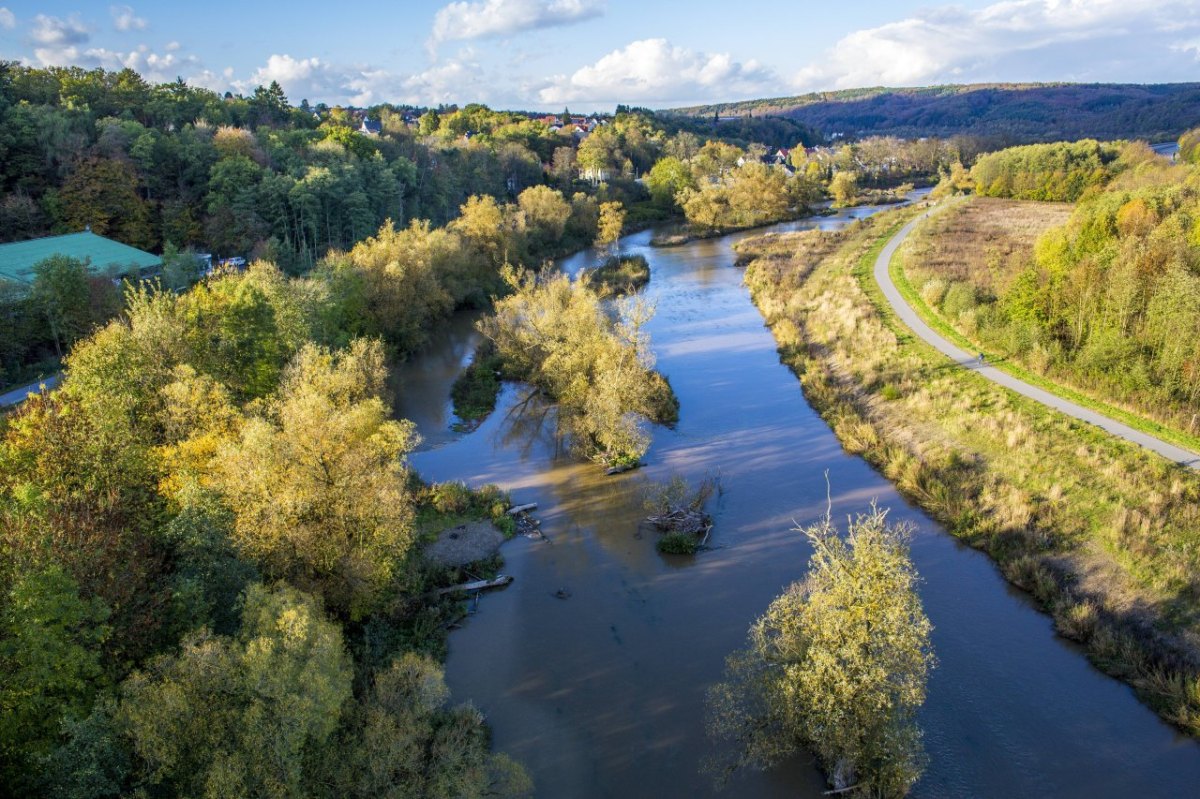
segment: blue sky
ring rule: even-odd
[[[659,107],[874,85],[904,86],[989,81],[1175,82],[1200,79],[1200,0],[965,0],[955,3],[861,0],[852,3],[703,0],[665,3],[646,0],[464,0],[264,3],[215,0],[199,3],[106,3],[0,0],[0,57],[35,65],[130,66],[154,81],[183,79],[218,90],[251,91],[255,85],[277,79],[293,101],[367,104],[386,101],[426,104],[479,101],[506,108],[604,110],[619,102]]]

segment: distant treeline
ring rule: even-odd
[[[1027,142],[1064,140],[1091,137],[1104,139],[1139,138],[1155,141],[1173,139],[1200,121],[1200,83],[1150,85],[1128,84],[979,84],[896,89],[878,87],[676,109],[675,113],[702,119],[723,116],[777,116],[794,120],[826,136],[840,133],[845,136],[892,135],[903,137],[974,135],[992,138],[997,146]]]
[[[530,186],[549,184],[567,193],[596,193],[602,181],[609,197],[631,205],[647,196],[635,179],[651,168],[673,136],[645,115],[625,114],[589,131],[472,104],[459,108],[424,110],[385,105],[359,110],[291,104],[277,84],[256,89],[249,97],[220,94],[180,82],[151,85],[130,69],[114,72],[73,67],[37,69],[0,61],[0,242],[91,228],[96,232],[154,252],[169,244],[229,256],[264,256],[293,274],[312,267],[327,251],[350,248],[391,219],[401,228],[417,218],[443,226],[469,197],[481,194],[508,201]],[[358,132],[364,116],[379,124],[377,134]],[[586,168],[603,179],[580,180]]]

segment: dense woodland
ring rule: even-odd
[[[1105,139],[1140,138],[1155,142],[1172,140],[1196,123],[1195,109],[1200,101],[1200,83],[1152,85],[1130,84],[996,84],[952,85],[900,89],[879,87],[815,93],[797,97],[777,98],[677,109],[673,112],[705,119],[734,116],[782,116],[829,135],[837,133],[852,138],[875,135],[892,135],[906,138],[976,136],[990,140],[990,149],[1029,142],[1049,142],[1093,137]]]

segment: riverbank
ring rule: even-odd
[[[756,303],[775,335],[781,357],[800,378],[809,402],[821,413],[848,451],[863,455],[912,499],[962,540],[988,553],[1011,582],[1029,591],[1053,617],[1060,633],[1083,644],[1096,666],[1127,682],[1164,718],[1192,734],[1200,734],[1200,608],[1196,587],[1200,477],[1091,427],[1080,424],[955,367],[890,317],[870,277],[870,266],[888,236],[919,211],[906,209],[887,213],[837,234],[804,233],[752,238],[738,245],[738,255],[752,259],[745,278]]]
[[[660,248],[679,247],[693,242],[721,238],[732,234],[753,231],[784,223],[797,221],[814,217],[835,215],[836,211],[827,204],[814,209],[807,208],[800,212],[777,219],[753,225],[698,229],[686,223],[658,233],[650,238],[649,244],[653,247]]]

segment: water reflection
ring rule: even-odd
[[[653,273],[647,292],[659,311],[648,327],[659,362],[681,399],[681,420],[675,430],[657,429],[644,471],[612,478],[564,456],[545,409],[511,414],[525,393],[506,386],[497,411],[472,434],[456,437],[440,429],[453,369],[445,368],[471,349],[464,340],[444,341],[443,350],[399,369],[402,392],[429,391],[400,405],[420,412],[422,433],[437,444],[413,458],[426,478],[500,483],[521,502],[536,501],[548,541],[518,539],[505,546],[506,570],[518,579],[507,589],[482,599],[481,613],[452,637],[446,675],[457,699],[475,701],[493,725],[496,746],[528,764],[543,797],[707,796],[713,789],[697,768],[712,749],[703,732],[703,691],[720,677],[725,655],[742,644],[748,624],[804,569],[808,548],[791,526],[811,522],[824,512],[828,470],[835,516],[863,511],[873,498],[919,526],[913,549],[941,666],[932,675],[928,702],[921,714],[932,764],[914,793],[918,796],[1183,796],[1200,783],[1200,748],[1175,734],[1135,700],[1128,688],[1096,672],[1072,647],[1054,636],[1050,622],[1003,582],[987,559],[950,539],[859,458],[846,455],[824,422],[809,408],[741,284],[726,237],[665,250],[649,249],[647,232],[627,238],[624,250],[646,254]],[[692,559],[659,556],[650,535],[639,535],[641,481],[680,473],[694,481],[719,470],[724,492],[715,504],[714,550]],[[735,781],[725,796],[820,796],[824,783],[802,757],[768,774],[749,774]],[[834,228],[872,209],[785,225]],[[578,256],[563,266],[579,268],[592,256]]]

